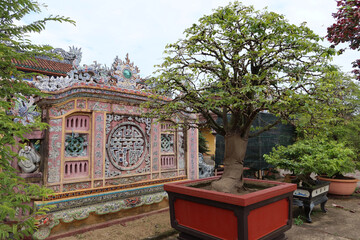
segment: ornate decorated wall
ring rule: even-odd
[[[48,142],[47,158],[44,170],[44,177],[45,185],[59,193],[85,189],[91,189],[138,182],[172,178],[197,178],[197,131],[192,129],[185,133],[181,130],[174,130],[169,122],[159,123],[153,119],[141,117],[141,110],[138,105],[114,97],[112,100],[103,98],[105,94],[111,94],[113,90],[105,90],[101,93],[89,94],[84,87],[75,87],[68,89],[67,94],[76,89],[76,95],[65,95],[61,98],[47,99],[39,102],[39,106],[43,107],[50,126],[44,142]],[[131,96],[127,96],[127,100],[134,100]]]
[[[166,182],[198,178],[198,134],[196,129],[187,130],[174,128],[171,122],[159,122],[154,119],[146,118],[141,115],[146,110],[140,107],[141,103],[150,99],[144,81],[139,75],[139,70],[126,56],[125,61],[116,58],[110,69],[97,64],[80,67],[79,62],[74,61],[73,69],[64,77],[39,77],[32,84],[49,95],[37,100],[36,104],[41,111],[43,120],[49,124],[49,128],[43,133],[28,137],[34,142],[39,141],[41,146],[40,150],[41,162],[37,171],[41,173],[43,184],[55,192],[49,199],[37,202],[37,206],[52,204],[56,206],[46,217],[47,224],[41,225],[33,238],[42,239],[48,237],[53,228],[61,223],[84,219],[93,214],[113,213],[125,209],[162,202],[167,196],[162,187]],[[164,96],[163,101],[172,101]],[[194,115],[189,118],[195,120]]]

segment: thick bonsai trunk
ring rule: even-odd
[[[247,138],[245,139],[239,135],[232,135],[230,136],[225,136],[225,147],[224,162],[223,160],[224,166],[224,171],[221,179],[217,181],[212,183],[212,188],[217,191],[230,193],[234,193],[243,190],[243,164],[246,152],[248,142]]]

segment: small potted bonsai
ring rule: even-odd
[[[265,160],[269,163],[282,169],[286,169],[292,171],[296,176],[296,182],[302,185],[309,186],[316,185],[317,180],[311,177],[312,173],[329,178],[344,178],[345,173],[351,173],[358,169],[359,169],[359,163],[354,160],[356,156],[353,150],[347,147],[343,144],[332,140],[320,138],[314,138],[310,140],[299,140],[294,144],[286,147],[280,146],[275,149],[269,154],[264,156]]]
[[[318,137],[310,140],[298,140],[295,144],[287,146],[279,146],[273,150],[270,154],[264,156],[265,160],[269,163],[281,169],[289,170],[294,173],[297,177],[292,181],[297,184],[298,188],[294,193],[294,198],[301,200],[304,207],[308,222],[311,222],[310,214],[314,205],[321,203],[322,210],[325,211],[324,206],[327,200],[326,193],[328,191],[332,194],[338,194],[335,192],[331,192],[332,188],[331,183],[329,183],[330,179],[339,178],[345,178],[344,174],[353,172],[359,167],[358,163],[354,161],[355,157],[354,151],[343,144],[332,140]],[[355,185],[351,193],[355,190],[357,180],[354,178]],[[324,175],[328,178],[319,177]],[[319,176],[314,178],[315,174]]]
[[[314,138],[310,140],[299,140],[294,144],[286,147],[280,146],[275,149],[269,154],[263,156],[268,163],[280,168],[292,171],[296,176],[296,182],[298,185],[311,186],[316,185],[318,179],[323,179],[321,176],[316,179],[310,177],[312,173],[332,179],[337,178],[345,178],[344,174],[355,172],[356,169],[359,169],[359,163],[354,160],[356,156],[353,150],[347,147],[343,144],[332,140],[320,138]]]

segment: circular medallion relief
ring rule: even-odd
[[[123,171],[136,169],[143,162],[145,157],[147,153],[147,142],[144,131],[140,126],[134,123],[130,122],[123,122],[114,127],[111,131],[108,137],[107,148],[108,155],[110,160],[114,167],[118,169]]]
[[[128,69],[124,69],[123,72],[123,76],[128,79],[130,79],[132,76],[132,72]]]

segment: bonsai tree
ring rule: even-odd
[[[346,173],[353,172],[360,167],[354,160],[356,155],[352,149],[348,148],[342,143],[336,142],[337,141],[317,137],[310,140],[300,140],[293,144],[286,147],[284,146],[279,146],[273,149],[273,151],[269,154],[264,154],[264,159],[269,163],[279,168],[289,170],[297,176],[297,180],[300,181],[309,186],[314,185],[315,181],[309,176],[313,173],[320,175],[325,175],[331,178],[341,177]]]
[[[175,119],[178,114],[201,114],[205,122],[190,122],[192,127],[200,127],[205,125],[212,128],[225,139],[224,172],[220,180],[212,183],[212,188],[217,191],[230,192],[236,192],[243,189],[243,164],[249,138],[257,135],[271,128],[282,120],[291,119],[294,113],[311,109],[312,103],[332,96],[329,86],[334,83],[328,82],[325,88],[321,77],[331,68],[327,63],[334,53],[334,49],[324,47],[318,42],[322,39],[303,24],[297,26],[289,23],[282,15],[266,11],[257,11],[251,6],[245,6],[238,2],[234,2],[227,6],[218,8],[210,15],[201,17],[198,22],[185,30],[185,37],[172,44],[167,45],[165,52],[166,56],[163,63],[157,67],[156,76],[147,82],[153,86],[153,93],[158,95],[150,105],[153,109],[149,116],[160,120]],[[261,129],[250,132],[251,125],[257,114],[263,110],[277,115],[280,119]],[[171,96],[173,100],[165,102],[160,96]]]
[[[0,69],[0,177],[0,239],[22,239],[26,236],[31,236],[36,226],[35,215],[44,213],[45,208],[36,209],[29,204],[32,200],[46,197],[50,190],[35,184],[28,184],[21,178],[16,175],[16,171],[11,165],[14,158],[22,159],[12,150],[15,149],[17,144],[16,139],[26,140],[22,136],[29,132],[35,127],[45,128],[45,124],[38,121],[33,122],[23,126],[22,122],[27,116],[12,115],[7,111],[13,107],[14,99],[18,99],[25,100],[25,96],[29,96],[41,94],[38,90],[30,87],[23,79],[31,78],[31,74],[26,74],[17,70],[13,60],[24,61],[29,59],[39,54],[48,54],[49,46],[41,46],[33,44],[26,38],[26,35],[33,32],[41,32],[45,27],[45,23],[53,21],[74,23],[73,21],[63,17],[57,16],[52,16],[38,20],[26,25],[15,24],[24,18],[23,17],[31,13],[40,13],[41,6],[36,2],[29,0],[0,1]],[[18,211],[28,214],[18,215]]]

